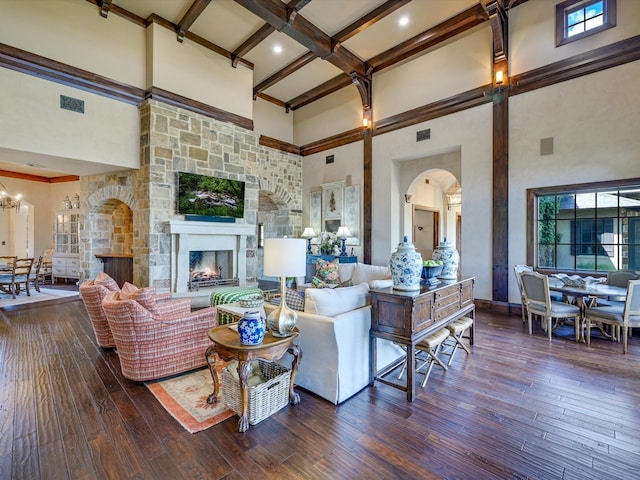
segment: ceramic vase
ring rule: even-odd
[[[265,319],[261,317],[259,311],[247,311],[238,323],[238,332],[240,336],[240,343],[246,345],[257,345],[263,342],[266,331],[266,326]]]
[[[443,267],[442,271],[438,277],[440,279],[457,279],[458,277],[459,253],[445,237],[443,242],[440,242],[438,248],[434,249],[432,257],[435,260],[441,260],[443,263]]]
[[[415,248],[412,242],[405,236],[402,242],[398,245],[397,249],[392,255],[390,261],[390,268],[393,280],[393,288],[399,290],[413,291],[420,289],[420,285],[423,263],[421,255]]]

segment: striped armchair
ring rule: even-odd
[[[79,292],[91,321],[98,345],[104,348],[112,348],[116,347],[110,328],[102,307],[102,302],[109,292],[121,291],[115,280],[105,273],[99,273],[95,279],[86,281],[79,287]],[[191,308],[190,300],[185,298],[181,299],[172,299],[171,293],[155,294],[155,299],[156,305],[166,305],[170,312],[182,312],[189,313]],[[134,286],[124,285],[130,289],[138,289]]]
[[[155,311],[149,310],[138,300],[131,299],[126,293],[116,291],[108,294],[101,303],[115,342],[123,374],[126,378],[136,381],[145,381],[169,376],[206,366],[205,351],[211,344],[208,334],[209,330],[217,325],[217,308],[211,307],[187,313],[171,309],[169,305],[161,306],[157,304]]]

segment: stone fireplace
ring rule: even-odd
[[[201,287],[192,288],[192,280],[191,276],[193,267],[191,260],[195,252],[220,252],[212,257],[229,258],[223,261],[226,265],[219,264],[223,270],[220,282],[202,285],[202,289],[223,285],[236,284],[242,286],[247,285],[247,264],[246,259],[247,237],[255,234],[256,226],[246,224],[187,221],[169,221],[164,223],[164,232],[171,235],[171,269],[170,288],[173,293],[185,293],[191,291],[198,291]]]
[[[160,291],[189,294],[189,251],[231,250],[233,273],[228,278],[237,278],[239,285],[256,285],[260,271],[261,255],[257,240],[257,225],[267,221],[259,219],[259,198],[268,198],[280,212],[274,225],[268,227],[269,236],[298,236],[302,230],[302,156],[260,145],[260,134],[244,128],[148,98],[140,105],[141,133],[140,169],[80,177],[80,190],[84,218],[80,232],[81,280],[93,278],[104,268],[94,253],[106,253],[96,247],[96,219],[105,205],[117,201],[131,208],[130,229],[132,233],[133,281],[137,286],[154,286]],[[217,177],[236,179],[246,182],[244,218],[231,223],[186,221],[176,211],[177,172],[190,172]]]

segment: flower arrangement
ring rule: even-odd
[[[319,236],[319,249],[322,254],[335,254],[340,245],[340,241],[334,233],[322,231]]]

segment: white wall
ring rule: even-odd
[[[509,11],[510,53],[510,75],[516,75],[558,61],[571,56],[580,54],[635,35],[640,34],[640,2],[636,0],[617,0],[617,26],[559,47],[555,47],[555,7],[559,0],[530,0]]]
[[[70,0],[0,0],[0,42],[100,75],[140,88],[144,88],[145,72],[145,29],[125,19],[113,14],[106,19],[100,16],[100,8],[86,1]]]
[[[462,244],[460,248],[463,259],[464,275],[474,275],[476,279],[476,297],[482,299],[492,299],[491,265],[492,239],[491,227],[492,207],[492,106],[488,104],[383,135],[375,136],[373,142],[372,263],[382,265],[387,263],[391,254],[401,239],[403,233],[402,216],[405,191],[400,189],[402,176],[401,163],[421,158],[425,159],[423,169],[441,168],[443,164],[430,162],[429,157],[439,158],[442,154],[460,150],[460,181],[464,195],[464,203],[462,209]],[[416,142],[416,131],[431,128],[431,141]]]
[[[253,72],[240,63],[237,68],[232,68],[230,60],[186,38],[183,43],[176,42],[176,33],[154,23],[147,28],[147,38],[149,53],[152,57],[152,70],[147,72],[147,87],[154,86],[247,118],[252,118],[253,102]]]
[[[126,168],[139,168],[139,141],[140,121],[137,107],[83,91],[0,67],[0,89],[3,93],[0,108],[0,148],[104,164],[115,170]],[[74,112],[60,108],[60,94],[84,100],[84,114]],[[67,172],[81,174],[81,170]]]
[[[293,112],[287,113],[285,109],[270,102],[257,98],[253,103],[254,132],[289,143],[294,143],[293,136]]]
[[[526,264],[526,188],[585,183],[640,177],[640,138],[638,126],[640,115],[640,61],[631,63],[510,98],[509,175],[509,265]],[[549,137],[554,138],[554,154],[540,156],[540,139]],[[509,301],[520,302],[515,278],[510,274]]]

